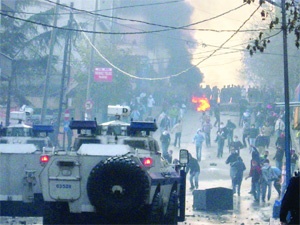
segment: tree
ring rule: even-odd
[[[37,14],[27,14],[23,11],[32,6],[36,6],[36,1],[28,0],[24,0],[20,1],[16,1],[16,7],[14,11],[2,11],[2,31],[0,34],[0,51],[13,59],[12,64],[12,75],[9,80],[13,83],[11,92],[16,103],[20,105],[23,104],[29,104],[28,100],[23,96],[29,96],[38,93],[35,89],[39,84],[41,88],[44,77],[47,59],[48,42],[50,38],[50,33],[48,28],[39,26],[30,22],[22,21],[23,19],[46,24],[51,24],[53,9]]]
[[[44,87],[44,83],[49,51],[49,44],[51,36],[51,25],[53,24],[54,14],[54,8],[41,12],[36,10],[42,2],[37,2],[33,0],[20,0],[16,2],[16,6],[14,10],[2,11],[2,31],[0,34],[0,38],[1,44],[0,49],[1,53],[5,54],[13,59],[12,66],[12,75],[10,79],[12,86],[13,101],[14,100],[17,105],[27,104],[31,104],[27,98],[31,96],[36,97],[42,96]],[[49,95],[59,96],[60,79],[58,75],[51,78],[53,82],[49,91]],[[66,31],[62,29],[59,29],[56,34],[55,43],[61,45],[66,35]],[[58,69],[57,64],[59,56],[53,56],[52,63],[53,61],[52,70],[54,75],[58,74],[57,69]],[[46,26],[40,25],[45,24]]]
[[[133,94],[133,90],[132,86],[133,80],[127,75],[118,70],[119,69],[135,75],[136,69],[135,65],[137,65],[139,61],[138,57],[131,56],[129,51],[120,50],[117,46],[113,46],[104,39],[97,36],[95,46],[100,52],[105,52],[105,57],[117,67],[115,68],[110,65],[98,55],[95,55],[94,62],[95,67],[106,68],[113,68],[113,78],[112,82],[95,82],[92,77],[91,78],[91,83],[90,87],[91,99],[94,103],[93,111],[95,115],[100,112],[106,112],[108,104],[121,104],[126,101],[128,104]],[[90,46],[87,47],[83,39],[77,43],[77,48],[80,58],[81,63],[77,65],[74,64],[73,71],[78,71],[73,75],[80,85],[74,90],[72,95],[75,100],[74,104],[78,106],[83,106],[86,100],[86,96],[88,79],[89,74],[88,70],[90,63]]]
[[[299,13],[300,7],[299,3],[293,0],[290,0],[285,2],[285,8],[287,12],[287,19],[288,23],[286,28],[290,34],[294,33],[295,40],[294,41],[295,45],[299,50],[300,42],[300,20]],[[247,48],[252,56],[257,51],[263,52],[264,50],[270,42],[269,38],[265,38],[265,32],[261,31],[258,36],[258,37],[254,39],[253,44],[248,44]],[[280,14],[280,9],[279,9],[271,20],[269,24],[269,30],[283,29],[282,26],[280,17],[279,12]],[[262,9],[261,14],[261,16],[263,20],[270,15],[268,13],[266,10]],[[264,0],[258,0],[261,5],[265,4],[269,4],[268,1]],[[243,2],[248,2],[246,3],[250,4],[256,1],[254,0],[243,0]]]
[[[276,63],[277,60],[275,51],[282,52],[282,37],[278,35],[285,29],[287,30],[289,34],[294,34],[287,37],[289,46],[296,46],[296,48],[289,48],[289,53],[288,60],[293,63],[289,63],[291,89],[294,90],[298,82],[298,68],[299,62],[298,57],[294,57],[294,55],[299,48],[300,32],[299,7],[299,3],[293,0],[285,2],[286,18],[287,23],[285,28],[282,24],[281,8],[280,4],[271,2],[268,0],[260,0],[259,3],[263,6],[267,7],[276,4],[274,16],[267,8],[262,8],[261,14],[262,20],[267,21],[267,17],[269,20],[269,31],[261,31],[252,41],[247,47],[251,56],[252,56],[256,53],[264,53],[262,56],[256,55],[254,60],[250,59],[247,61],[248,68],[251,67],[253,72],[250,74],[253,74],[260,78],[263,83],[268,84],[275,84],[278,88],[282,89],[282,77],[277,75],[284,73],[281,64]],[[249,4],[252,4],[256,0],[243,0]],[[265,69],[269,64],[269,68],[264,70],[258,65],[264,65]],[[251,61],[256,62],[255,66],[251,66]],[[265,55],[267,47],[269,51]],[[273,59],[269,59],[271,55]],[[282,56],[277,54],[277,57]]]

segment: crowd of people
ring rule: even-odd
[[[286,187],[286,171],[284,162],[285,148],[285,132],[284,110],[277,108],[271,103],[276,95],[273,89],[265,88],[263,91],[256,88],[248,88],[247,92],[244,87],[236,86],[230,86],[224,87],[220,90],[215,87],[211,89],[208,86],[202,90],[204,95],[209,97],[212,101],[211,110],[200,113],[200,125],[196,130],[192,140],[195,147],[195,157],[190,153],[190,162],[186,168],[189,173],[190,191],[198,188],[203,145],[205,144],[206,148],[211,148],[213,140],[217,145],[216,158],[223,159],[224,148],[228,148],[229,156],[224,162],[230,166],[230,174],[233,192],[240,196],[241,191],[241,187],[243,179],[251,178],[251,188],[248,194],[252,194],[255,202],[264,202],[270,200],[272,187],[277,191],[279,200],[283,198]],[[189,103],[180,100],[176,101],[171,104],[164,104],[159,115],[153,115],[152,107],[156,104],[152,96],[141,95],[132,102],[130,106],[133,109],[131,117],[135,120],[151,120],[156,119],[159,129],[163,157],[171,163],[172,159],[173,148],[180,148],[184,117]],[[226,122],[221,120],[221,107],[222,103],[235,102],[239,104],[239,119],[237,125],[229,119]],[[296,165],[299,158],[294,149],[291,149],[291,175],[297,170]],[[248,151],[251,156],[249,164],[243,160],[240,153],[242,149]],[[237,128],[241,128],[242,133],[237,133]],[[217,130],[216,134],[212,134],[213,129]],[[252,102],[259,102],[256,104],[249,104]],[[246,170],[248,174],[244,177]]]
[[[273,108],[260,108],[252,112],[248,109],[243,113],[241,126],[243,130],[242,138],[242,142],[237,141],[239,148],[229,144],[235,154],[238,155],[241,148],[247,148],[252,156],[250,164],[250,171],[248,175],[245,179],[251,178],[252,187],[249,193],[252,194],[256,202],[270,200],[271,196],[271,189],[273,185],[276,190],[279,198],[282,197],[286,188],[286,169],[284,164],[285,148],[285,132],[284,111],[275,112]],[[294,149],[290,149],[291,161],[291,166],[290,170],[292,176],[296,169],[295,166],[299,156],[296,154]],[[276,149],[273,157],[269,159],[271,137],[275,139],[273,147]],[[234,164],[228,161],[231,156],[231,154],[226,161],[226,163],[230,163],[231,168]],[[275,165],[270,165],[272,161]],[[236,176],[233,174],[232,179]],[[235,157],[235,161],[237,161],[237,157]],[[236,168],[232,168],[236,172]]]
[[[227,143],[230,154],[226,160],[225,163],[230,165],[230,174],[233,193],[240,196],[241,190],[241,186],[244,176],[243,174],[246,170],[246,166],[240,154],[241,149],[247,149],[251,155],[250,167],[249,172],[245,179],[251,178],[251,188],[249,192],[253,197],[255,202],[265,202],[271,200],[272,187],[274,187],[278,195],[278,199],[284,204],[281,210],[280,217],[282,224],[299,224],[299,185],[292,180],[299,179],[292,176],[297,170],[296,166],[299,158],[294,149],[290,149],[290,169],[292,178],[290,184],[294,186],[289,188],[286,178],[286,166],[284,162],[284,157],[286,153],[285,146],[286,139],[285,134],[285,119],[284,111],[273,107],[269,104],[266,105],[260,104],[255,108],[250,108],[246,107],[241,115],[239,124],[235,124],[229,119],[225,125],[220,118],[220,109],[215,114],[215,122],[212,126],[211,117],[212,113],[203,113],[200,120],[203,128],[197,130],[194,140],[202,140],[196,143],[196,155],[199,163],[201,160],[202,143],[206,142],[206,147],[210,147],[210,133],[213,127],[217,127],[217,132],[215,141],[217,144],[217,158],[222,158],[224,149]],[[242,128],[242,141],[239,140],[238,133],[234,131],[238,126]],[[195,183],[199,183],[197,178],[194,181],[190,180],[191,186],[192,191]],[[275,152],[272,152],[272,156],[270,159],[270,153],[275,147]],[[293,194],[298,197],[296,200],[291,197]],[[286,223],[287,218],[292,222]],[[271,144],[271,136],[274,140]],[[190,179],[195,177],[191,175]],[[297,190],[292,188],[298,188]]]
[[[263,103],[275,102],[276,98],[279,96],[283,96],[279,91],[274,88],[270,87],[257,87],[255,86],[246,88],[245,86],[235,85],[230,85],[224,86],[221,88],[217,88],[219,87],[215,86],[211,88],[209,84],[204,87],[200,86],[199,94],[200,96],[204,95],[209,99],[215,100],[219,99],[220,104],[233,103],[239,103],[241,99],[248,99],[249,102],[265,102]]]

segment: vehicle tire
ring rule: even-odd
[[[177,225],[178,219],[178,195],[176,190],[173,190],[170,195],[170,196],[166,212],[164,219],[164,224],[173,225]]]
[[[145,205],[149,190],[149,181],[146,174],[130,157],[122,156],[116,156],[108,159],[103,162],[101,162],[93,168],[88,178],[87,187],[87,194],[92,205],[96,208],[97,212],[106,217],[112,219],[126,220],[130,217],[133,217],[141,212]]]
[[[152,205],[151,203],[150,211],[148,217],[149,224],[162,224],[163,216],[163,203],[162,198],[160,192],[156,192],[156,193],[153,198]]]

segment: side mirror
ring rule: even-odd
[[[189,154],[188,150],[184,149],[180,149],[179,157],[179,161],[181,166],[186,166],[189,161]]]

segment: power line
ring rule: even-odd
[[[228,42],[224,42],[226,43],[223,43],[223,45],[219,46],[218,49],[214,50],[211,55],[208,55],[210,56],[204,58],[204,60],[205,60],[212,56],[212,54],[213,56],[215,52],[221,50],[219,49],[224,49],[224,45]],[[232,35],[228,41],[237,33],[242,31],[241,30],[242,26],[237,30],[236,30],[234,34]],[[83,29],[79,29],[81,30],[75,30],[77,31],[84,32]],[[68,30],[69,29],[63,28],[64,29]],[[198,66],[201,62],[198,64],[197,64]],[[223,13],[222,15],[224,15]],[[152,77],[151,79],[153,79]]]
[[[84,32],[82,33],[89,43],[95,50],[102,59],[104,60],[111,66],[115,69],[123,74],[128,76],[128,77],[136,79],[153,81],[158,80],[164,80],[179,76],[187,72],[196,67],[213,56],[216,52],[223,48],[225,44],[229,42],[242,28],[253,16],[258,10],[260,7],[259,5],[253,12],[232,35],[215,50],[208,56],[203,59],[196,64],[182,71],[175,74],[169,75],[164,77],[156,78],[142,78],[129,73],[116,66],[105,57],[91,42],[87,35]]]
[[[79,9],[69,6],[65,5],[49,0],[43,0],[57,5],[63,6],[62,7],[77,11],[82,12],[89,14],[107,18],[111,19],[115,19],[125,21],[135,22],[142,23],[148,25],[156,26],[171,29],[176,29],[193,30],[212,31],[219,32],[218,30],[208,29],[199,29],[187,28],[189,27],[203,23],[223,16],[233,11],[237,10],[246,5],[248,5],[249,4],[245,3],[237,7],[232,9],[213,17],[200,21],[186,25],[177,27],[165,25],[158,24],[156,23],[152,23],[144,21],[139,20],[129,19],[119,17],[109,16],[97,13],[94,13],[90,11]],[[234,32],[234,30],[221,30],[220,32],[230,32]],[[251,30],[254,31],[258,31],[256,30]],[[160,31],[164,31],[166,30],[162,30]]]
[[[82,12],[96,16],[98,16],[111,19],[115,19],[125,21],[135,22],[144,24],[149,25],[161,27],[171,29],[181,29],[181,27],[176,27],[164,25],[153,23],[148,22],[139,20],[123,18],[119,17],[111,16],[106,15],[92,12],[85,10],[80,9],[73,7],[65,5],[49,0],[44,0],[44,1],[52,3],[56,5],[62,6],[62,7],[77,11]],[[182,27],[187,27],[191,25],[186,25]]]
[[[180,27],[175,27],[167,29],[155,30],[150,31],[132,32],[114,32],[98,31],[94,31],[81,29],[77,29],[64,27],[55,26],[31,20],[25,19],[15,16],[10,15],[5,13],[1,10],[0,15],[6,16],[13,19],[19,20],[25,22],[34,24],[38,25],[55,29],[78,32],[91,33],[100,34],[119,35],[126,35],[141,34],[145,34],[156,33],[174,30],[183,29],[185,29]],[[208,32],[206,31],[217,32],[235,32],[235,30],[222,30],[204,29],[193,29],[191,30],[202,31]],[[241,32],[247,32],[260,31],[269,30],[266,28],[264,29],[242,30],[238,31]]]
[[[160,5],[169,4],[173,3],[184,2],[184,0],[175,0],[171,1],[155,3],[145,4],[140,4],[128,6],[114,7],[113,8],[101,9],[94,11],[90,11],[93,12],[111,11],[113,10],[124,9],[131,8],[144,7]],[[29,15],[33,15],[37,13],[33,12],[21,12],[9,10],[3,10],[4,12],[11,13],[20,13]],[[63,12],[61,13],[57,13],[57,15],[65,15],[69,14],[69,12],[63,13]],[[83,12],[77,12],[79,13],[74,12],[73,14],[80,14]],[[64,6],[66,5],[61,4]],[[50,2],[53,3],[55,2]],[[43,13],[38,13],[41,14]],[[55,3],[56,5],[56,2]]]
[[[137,20],[127,19],[118,17],[114,17],[96,13],[80,9],[75,8],[71,6],[64,5],[60,3],[54,2],[50,0],[45,0],[43,1],[49,2],[56,5],[62,6],[62,7],[77,11],[82,12],[89,14],[103,17],[111,19],[125,20],[128,21],[141,23],[149,25],[161,27],[165,28],[167,29],[157,30],[137,32],[110,32],[100,31],[80,30],[72,28],[60,27],[54,27],[51,25],[45,24],[38,22],[26,19],[25,19],[7,14],[3,14],[2,11],[0,14],[6,16],[19,20],[43,26],[60,29],[65,30],[70,30],[78,32],[94,33],[101,34],[110,34],[108,35],[116,34],[120,35],[131,34],[144,34],[161,32],[179,29],[190,30],[202,31],[207,32],[235,32],[235,30],[225,30],[205,29],[201,29],[187,28],[189,27],[215,19],[225,15],[242,7],[248,4],[246,4],[246,3],[213,17],[200,21],[186,25],[177,27],[164,25]],[[240,30],[240,32],[255,32],[267,30],[268,29],[254,29],[250,30]]]
[[[76,30],[81,32],[83,31],[81,30]],[[268,37],[264,39],[270,38]],[[279,33],[278,31],[277,35]],[[276,35],[275,33],[274,37]],[[227,49],[225,48],[224,48],[222,49]],[[271,35],[270,37],[272,37]],[[1,13],[0,12],[0,14],[1,14]],[[67,30],[68,30],[68,29],[67,28]],[[216,47],[216,46],[215,45],[215,47]],[[219,47],[219,49],[220,49],[220,48]],[[202,54],[202,53],[201,52],[201,54]]]
[[[253,16],[258,10],[260,7],[259,5],[253,12],[242,24],[236,31],[234,34],[233,34],[224,42],[215,50],[208,56],[206,57],[195,65],[196,66],[200,65],[203,62],[208,59],[212,56],[218,51],[224,47],[239,31]]]
[[[103,9],[97,11],[108,11],[120,9],[134,8],[139,7],[151,6],[162,5],[169,4],[173,3],[184,2],[184,0],[176,0],[172,1],[160,2],[156,3],[142,4],[129,6],[113,7],[115,8]]]

